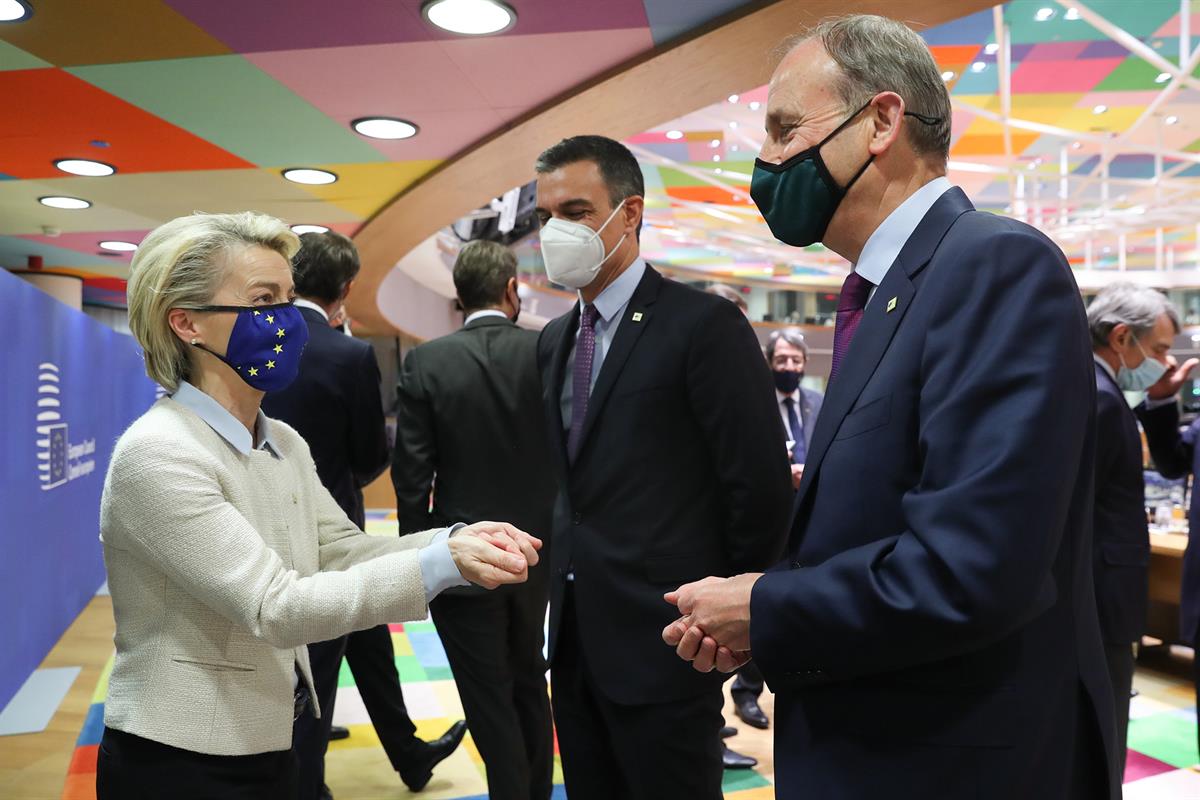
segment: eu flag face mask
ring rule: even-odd
[[[849,125],[875,98],[871,99],[852,114],[817,144],[778,164],[756,159],[751,184],[751,196],[775,237],[786,244],[803,247],[822,241],[828,225],[842,199],[875,158],[870,156],[845,187],[840,187],[830,172],[820,152],[821,148]],[[941,120],[905,110],[904,115],[913,117],[927,125],[937,124]]]
[[[309,335],[307,324],[299,310],[291,303],[281,303],[276,305],[244,306],[207,305],[188,309],[197,311],[237,313],[238,317],[231,332],[226,352],[222,355],[203,345],[193,342],[195,346],[213,355],[228,365],[251,387],[264,392],[278,391],[292,383],[298,373],[300,359]]]

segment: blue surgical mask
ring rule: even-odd
[[[255,389],[265,392],[279,391],[289,385],[297,376],[301,356],[309,335],[307,324],[299,310],[291,302],[264,306],[240,306],[206,305],[187,309],[196,311],[237,313],[238,317],[231,332],[224,356],[198,342],[193,345],[215,356],[235,371],[242,380]]]
[[[1121,362],[1117,377],[1119,387],[1124,391],[1131,391],[1136,392],[1145,391],[1158,382],[1163,376],[1167,369],[1166,365],[1148,356],[1135,337],[1134,342],[1145,358],[1136,368],[1129,368],[1125,366],[1123,355],[1118,350],[1118,356]]]

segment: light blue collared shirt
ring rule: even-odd
[[[639,256],[598,295],[594,303],[599,315],[595,324],[595,348],[590,379],[589,392],[593,389],[605,358],[610,349],[620,323],[636,289],[645,274],[646,264],[643,258]],[[566,362],[560,406],[564,428],[569,429],[572,417],[573,381],[575,354],[574,342]],[[582,296],[578,300],[581,313],[580,324],[576,331],[576,341],[582,324],[582,311],[585,305]]]
[[[952,185],[945,176],[934,179],[913,193],[888,216],[869,237],[853,270],[877,287],[881,284],[909,238],[934,204]],[[868,299],[868,305],[875,292],[873,288]]]
[[[232,447],[244,455],[249,455],[252,449],[266,450],[278,459],[282,458],[278,447],[272,438],[270,419],[259,409],[256,424],[259,442],[256,449],[250,431],[213,398],[187,382],[181,382],[172,399],[194,412]],[[459,571],[449,550],[448,537],[462,525],[439,531],[430,543],[419,551],[419,561],[427,602],[449,587],[468,585]]]

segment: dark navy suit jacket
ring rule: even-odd
[[[1094,566],[1094,578],[1102,637],[1107,643],[1122,644],[1139,641],[1144,629],[1148,599],[1148,569],[1150,549],[1145,510],[1141,439],[1135,415],[1115,381],[1101,366],[1096,365],[1097,407],[1097,434]]]
[[[921,798],[995,800],[1117,797],[1112,765],[1112,704],[1093,596],[1091,551],[1096,401],[1091,349],[1081,297],[1065,258],[1045,236],[1020,222],[976,211],[957,187],[939,198],[908,240],[868,306],[841,368],[828,387],[797,499],[786,564],[759,579],[752,594],[752,653],[776,696],[776,778],[779,798]]]
[[[1170,405],[1147,411],[1143,405],[1137,409],[1157,471],[1165,477],[1175,479],[1189,474],[1200,475],[1200,450],[1194,446],[1200,435],[1200,418],[1181,434],[1179,428],[1179,410],[1176,404]],[[1180,636],[1184,642],[1195,643],[1200,633],[1200,547],[1198,535],[1189,537],[1183,560],[1180,605]],[[1195,497],[1195,487],[1193,478],[1193,497],[1189,513],[1189,531],[1200,532],[1200,504]]]

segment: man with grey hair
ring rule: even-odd
[[[769,84],[765,143],[755,166],[750,193],[777,239],[800,248],[819,241],[853,264],[838,304],[830,383],[808,450],[785,561],[768,572],[705,579],[668,594],[681,618],[663,629],[664,640],[699,671],[732,670],[754,658],[775,693],[777,797],[1033,800],[1116,798],[1120,785],[1113,760],[1113,706],[1093,594],[1090,550],[1096,410],[1086,317],[1072,270],[1059,249],[1041,233],[1018,221],[980,212],[945,178],[951,113],[948,93],[925,42],[903,23],[861,14],[827,21],[791,43]]]
[[[1093,344],[1097,393],[1097,448],[1096,457],[1093,564],[1096,598],[1108,669],[1114,692],[1118,762],[1123,771],[1136,648],[1144,630],[1148,600],[1148,569],[1150,546],[1145,510],[1142,445],[1136,418],[1123,392],[1148,392],[1137,413],[1152,419],[1144,428],[1153,451],[1169,448],[1178,437],[1178,411],[1170,411],[1185,376],[1200,362],[1193,358],[1178,369],[1168,352],[1180,327],[1177,311],[1164,295],[1152,288],[1121,282],[1106,287],[1089,305],[1087,313]],[[1152,424],[1164,412],[1173,417],[1165,426]],[[1159,468],[1172,475],[1170,462]],[[1190,463],[1177,471],[1186,474]]]

